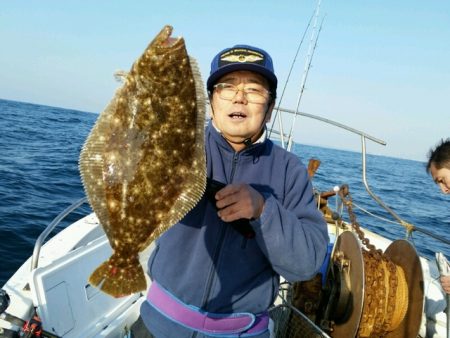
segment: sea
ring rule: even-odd
[[[51,221],[67,207],[85,196],[80,177],[78,166],[79,152],[99,114],[36,104],[0,99],[0,287],[4,284],[32,253],[36,239]],[[450,242],[450,196],[443,195],[426,172],[424,162],[367,154],[367,181],[373,192],[387,205],[405,221]],[[405,239],[406,233],[404,228],[369,196],[362,183],[362,162],[360,153],[301,144],[295,144],[294,151],[306,165],[310,158],[320,159],[321,164],[313,179],[314,188],[318,191],[328,191],[343,184],[348,184],[353,201],[358,208],[353,208],[359,224],[392,240]],[[419,231],[415,231],[410,239],[419,254],[434,260],[434,252],[441,251],[450,259],[450,246]],[[92,211],[88,205],[84,205],[64,219],[50,237],[73,222]],[[329,202],[333,207],[336,202],[332,197]],[[344,219],[349,217],[344,213]]]

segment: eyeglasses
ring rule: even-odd
[[[264,104],[271,93],[265,88],[258,84],[246,84],[243,88],[239,88],[233,84],[225,83],[219,83],[213,86],[220,98],[226,100],[232,100],[236,96],[239,91],[243,92],[245,97],[249,103]]]

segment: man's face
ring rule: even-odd
[[[247,138],[251,138],[253,142],[257,140],[261,134],[263,125],[270,120],[271,113],[273,102],[269,108],[270,96],[268,93],[269,87],[267,80],[259,74],[248,71],[235,71],[225,75],[218,80],[216,84],[229,84],[234,85],[238,90],[235,95],[219,95],[220,88],[214,89],[211,101],[213,123],[237,152],[245,147],[242,142]],[[259,91],[264,94],[256,104],[252,98],[252,94],[245,94],[244,90],[250,93],[253,91]]]
[[[450,194],[450,169],[444,167],[444,168],[437,169],[434,164],[433,162],[430,167],[430,172],[432,177],[435,182],[439,187],[444,194]]]

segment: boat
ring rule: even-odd
[[[395,312],[397,322],[384,337],[448,337],[446,298],[438,283],[439,271],[436,262],[418,255],[414,247],[408,240],[402,239],[392,241],[359,225],[356,219],[345,220],[345,207],[352,217],[351,188],[343,183],[325,191],[315,191],[318,206],[322,211],[328,224],[331,241],[329,248],[329,259],[314,280],[295,283],[282,281],[277,299],[269,311],[272,322],[271,328],[274,337],[328,337],[343,338],[364,336],[360,326],[366,325],[370,314],[367,309],[368,297],[379,299],[378,306],[382,306],[390,316]],[[54,218],[37,239],[32,254],[5,284],[0,290],[0,337],[36,336],[73,338],[78,337],[130,337],[130,328],[138,318],[140,305],[145,299],[145,293],[138,293],[120,298],[113,298],[87,283],[88,277],[99,264],[109,257],[112,251],[103,229],[94,213],[87,214],[49,239],[51,232],[66,217],[88,201],[85,197],[69,206]],[[429,237],[434,234],[404,222],[370,190],[366,177],[366,141],[384,142],[365,133],[336,122],[315,115],[279,108],[269,133],[271,138],[287,149],[292,145],[291,136],[284,133],[282,126],[288,120],[301,115],[338,127],[361,136],[364,185],[369,195],[401,222],[407,232],[420,231]],[[403,304],[389,309],[388,303],[399,300],[386,289],[392,289],[393,272],[385,281],[385,290],[375,289],[366,282],[369,272],[373,281],[376,276],[368,268],[367,251],[377,257],[386,257],[403,273],[395,284],[394,293],[403,294]],[[151,244],[139,257],[144,268],[153,247]],[[309,168],[312,181],[319,162],[312,159]],[[334,206],[328,200],[332,195],[336,202]],[[386,326],[393,325],[390,317]],[[367,244],[372,245],[375,249],[370,249]]]

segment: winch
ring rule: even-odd
[[[420,328],[422,312],[424,304],[424,284],[421,264],[417,252],[410,242],[403,240],[395,240],[383,251],[372,245],[361,229],[352,210],[352,201],[347,189],[341,189],[338,193],[349,214],[351,228],[340,222],[335,222],[342,227],[341,234],[337,237],[332,252],[324,283],[317,278],[305,282],[293,283],[293,305],[305,314],[323,330],[334,338],[365,337],[373,338],[388,337],[396,337],[400,338],[417,337]]]

